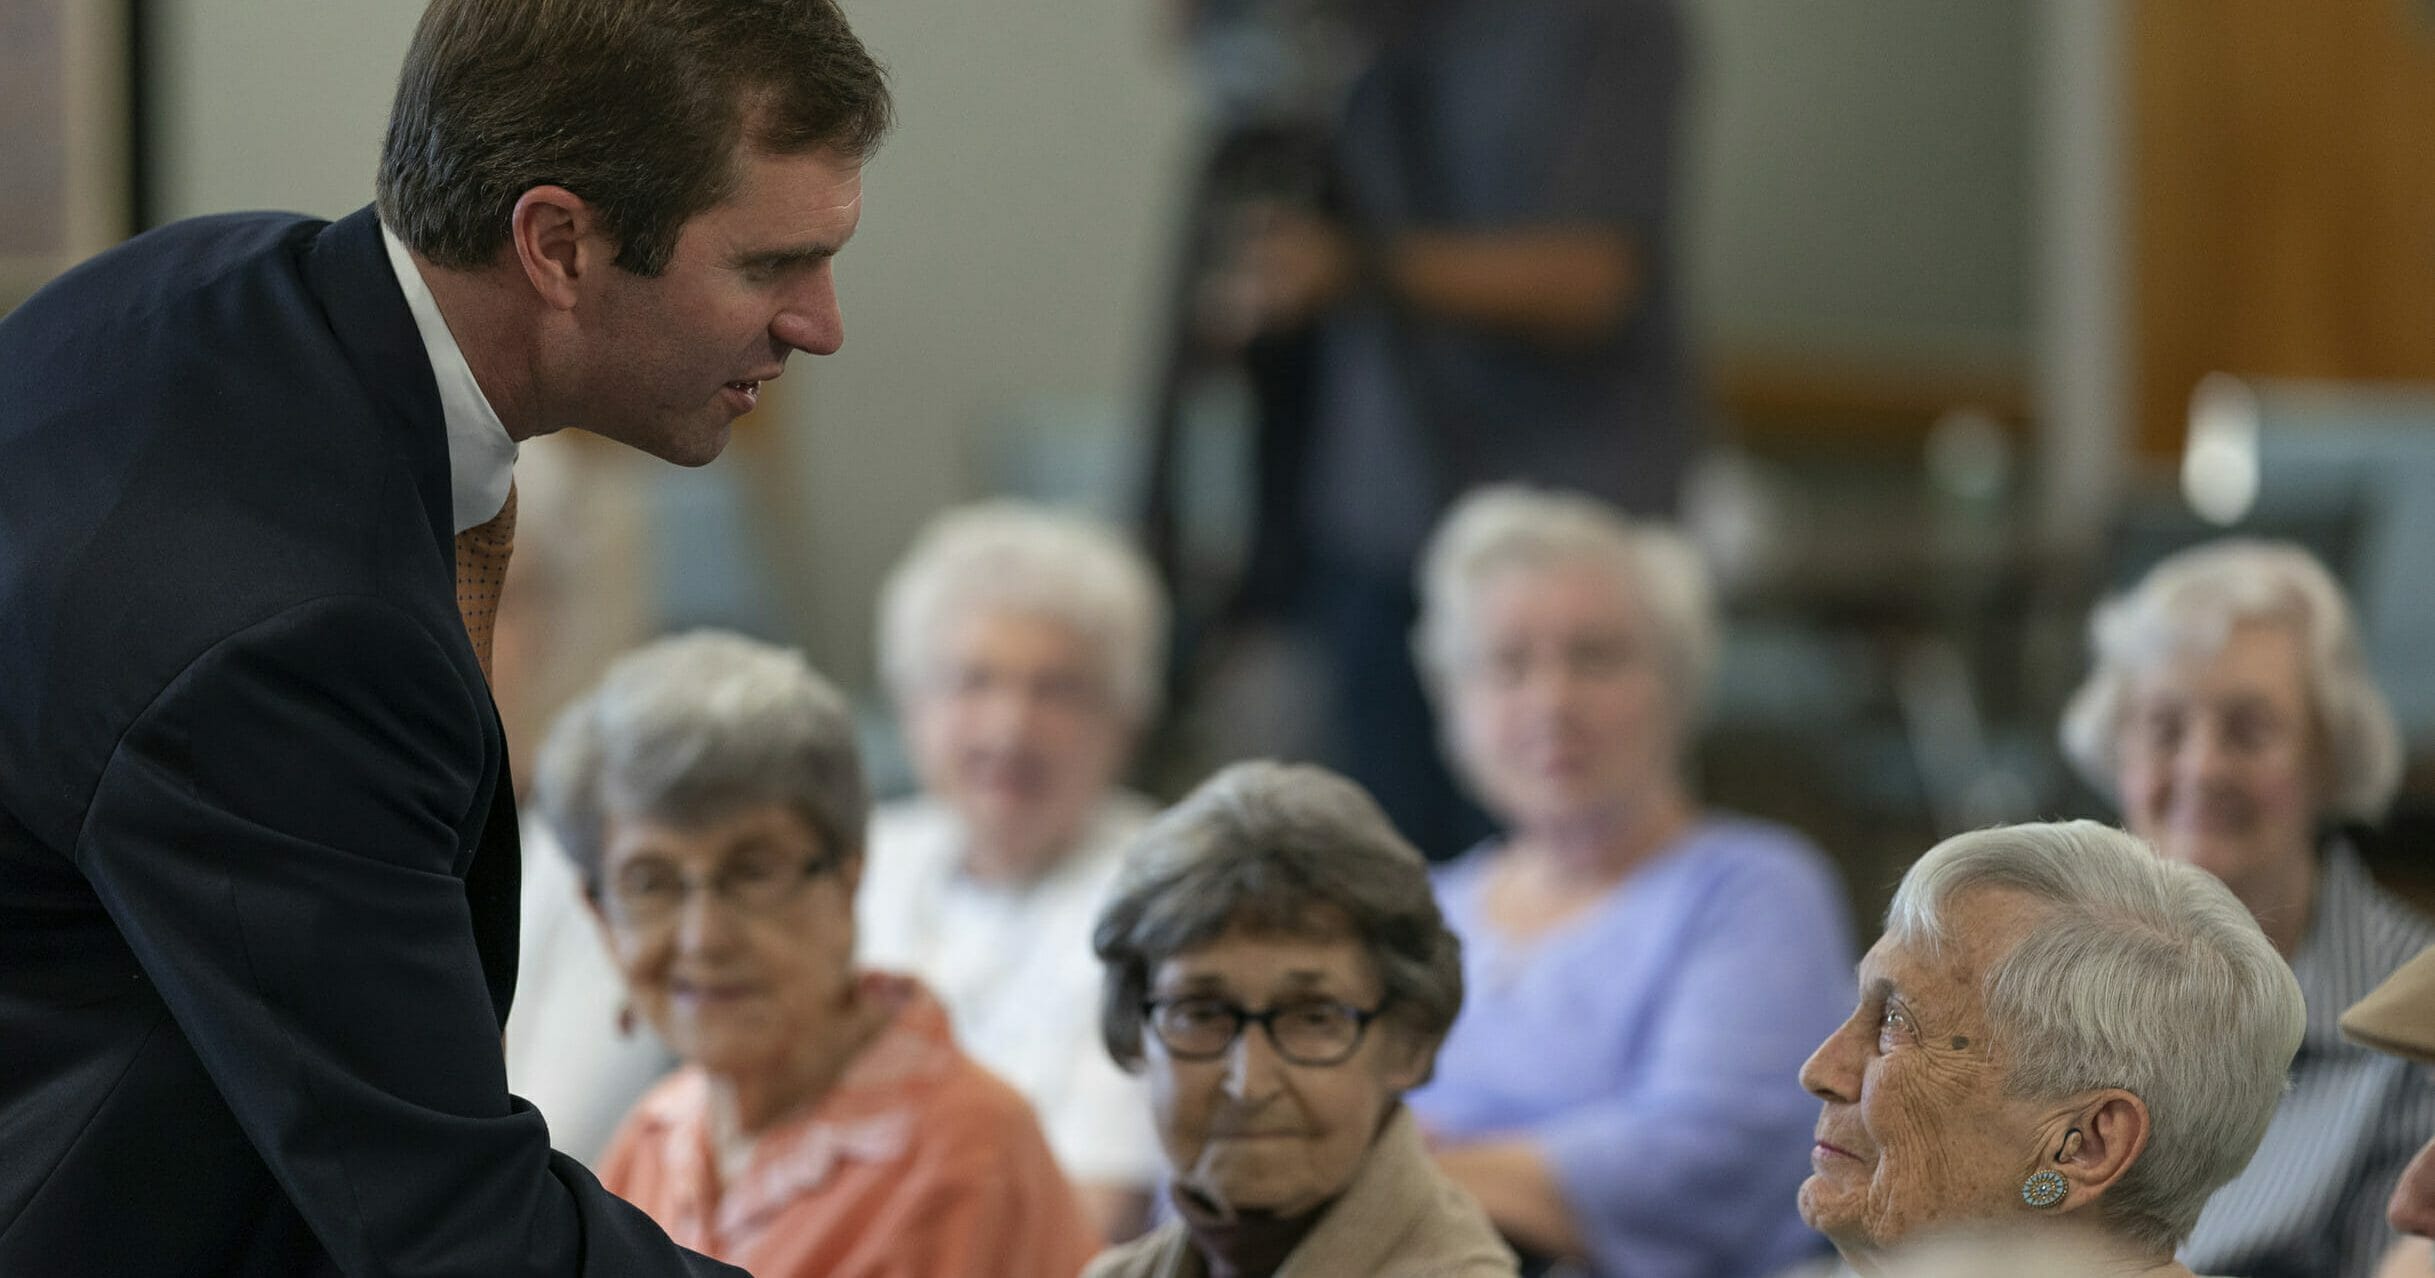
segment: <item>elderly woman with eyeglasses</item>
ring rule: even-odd
[[[2199,1221],[2182,1255],[2199,1270],[2337,1278],[2366,1276],[2394,1239],[2382,1207],[2417,1148],[2435,1131],[2435,1075],[2342,1040],[2339,1014],[2435,938],[2435,926],[2373,883],[2344,827],[2380,821],[2398,786],[2402,748],[2390,714],[2370,675],[2344,594],[2314,557],[2293,545],[2233,538],[2173,554],[2091,619],[2094,669],[2065,713],[2064,749],[2090,783],[2119,802],[2126,826],[2169,858],[2214,874],[2244,903],[2297,976],[2310,1008],[2307,1037],[2292,1070],[2291,1088],[2249,1169],[2220,1192]]]
[[[1171,1172],[1172,1223],[1098,1258],[1090,1278],[1488,1278],[1515,1273],[1515,1262],[1474,1200],[1435,1169],[1401,1095],[1428,1077],[1436,1048],[1464,1000],[1458,941],[1442,924],[1421,859],[1359,787],[1317,768],[1251,762],[1226,769],[1144,831],[1131,846],[1117,893],[1097,922],[1094,946],[1105,967],[1102,1020],[1109,1053],[1148,1079],[1155,1125]]]
[[[1770,1272],[1824,1249],[1792,1209],[1812,1108],[1793,1080],[1802,1057],[1848,1007],[1851,940],[1841,880],[1812,844],[1786,828],[1700,807],[1682,770],[1719,630],[1703,571],[1682,540],[1583,497],[1501,486],[1465,498],[1435,534],[1422,570],[1423,614],[1415,642],[1447,725],[1447,747],[1505,833],[1439,871],[1438,890],[1452,928],[1463,940],[1470,1003],[1441,1052],[1436,1079],[1411,1102],[1447,1169],[1526,1253],[1579,1258],[1598,1274],[1669,1278]]]
[[[2246,910],[2217,879],[2158,857],[2136,838],[2094,822],[1992,828],[1953,837],[1929,851],[1905,876],[1888,911],[1884,935],[1859,964],[1859,1005],[1802,1066],[1801,1081],[1821,1102],[1800,1210],[1858,1272],[1875,1273],[1896,1251],[1942,1234],[1999,1231],[2031,1243],[2076,1241],[2099,1258],[2068,1273],[2190,1275],[2174,1256],[2213,1193],[2242,1169],[2267,1128],[2304,1028],[2300,987]]]
[[[945,1004],[967,1050],[1029,1099],[1098,1228],[1112,1238],[1138,1233],[1159,1167],[1138,1084],[1115,1069],[1097,1040],[1098,965],[1088,949],[1089,929],[1113,881],[1124,842],[1152,816],[1153,804],[1119,787],[1119,778],[1158,700],[1166,609],[1149,564],[1110,528],[1081,516],[1020,501],[993,501],[949,510],[925,528],[883,589],[877,648],[923,793],[874,814],[868,874],[856,908],[870,960],[920,976]]]
[[[600,1167],[603,1183],[653,1216],[679,1242],[769,1278],[1072,1278],[1097,1245],[1024,1100],[961,1053],[939,1003],[915,981],[857,969],[853,899],[862,873],[868,800],[846,703],[795,654],[731,635],[699,633],[657,642],[618,661],[599,686],[565,712],[544,749],[538,798],[595,906],[632,1003],[684,1062],[628,1118]]]

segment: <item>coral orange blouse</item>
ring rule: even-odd
[[[713,1144],[709,1079],[696,1067],[681,1068],[644,1097],[617,1136],[599,1170],[604,1185],[648,1213],[680,1244],[771,1278],[1073,1278],[1100,1246],[1024,1100],[955,1047],[944,1010],[919,984],[905,982],[905,1006],[813,1107],[760,1136],[735,1183],[721,1186]]]

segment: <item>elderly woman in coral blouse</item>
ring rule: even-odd
[[[734,636],[703,632],[661,641],[619,660],[598,688],[565,712],[544,751],[538,798],[596,908],[633,1003],[684,1062],[631,1113],[599,1167],[603,1183],[653,1216],[678,1242],[769,1278],[1073,1278],[1098,1244],[1024,1100],[958,1049],[944,1011],[917,981],[856,968],[854,910],[869,803],[845,701],[793,653]]]
[[[1980,1249],[2062,1245],[2082,1255],[2068,1273],[2189,1276],[2175,1256],[2212,1194],[2246,1165],[2271,1120],[2304,1025],[2300,987],[2246,910],[2214,877],[2160,858],[2132,836],[2092,822],[1995,828],[1957,836],[1933,848],[1907,873],[1888,911],[1884,936],[1859,964],[1859,1006],[1802,1067],[1801,1080],[1820,1102],[1810,1176],[1797,1195],[1803,1217],[1831,1239],[1853,1270],[1876,1274],[1903,1250],[1958,1232]]]

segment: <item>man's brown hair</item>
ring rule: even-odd
[[[747,148],[785,156],[829,147],[857,162],[874,150],[892,120],[884,73],[853,33],[833,0],[434,0],[419,23],[393,106],[377,182],[380,217],[410,248],[439,265],[466,270],[491,262],[509,239],[511,212],[524,191],[545,183],[563,186],[594,206],[618,245],[617,265],[647,277],[664,270],[683,222],[731,195]]]

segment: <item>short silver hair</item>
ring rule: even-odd
[[[1936,952],[1950,937],[1942,912],[1965,891],[1988,888],[2016,889],[2045,904],[2045,918],[1981,978],[1986,1014],[2014,1096],[2053,1102],[2095,1089],[2121,1087],[2148,1107],[2152,1131],[2145,1151],[2098,1205],[2116,1232],[2167,1249],[2185,1240],[2210,1195],[2246,1167],[2275,1112],[2304,1029],[2303,996],[2290,969],[2237,898],[2214,875],[2164,858],[2136,837],[2092,821],[1996,827],[1953,836],[1930,850],[1906,873],[1887,912],[1886,935],[1898,944]]]
[[[537,805],[589,889],[598,889],[611,818],[699,826],[763,804],[781,804],[797,812],[836,854],[849,859],[862,855],[870,802],[848,702],[796,652],[727,632],[702,630],[654,641],[617,660],[594,689],[577,699],[560,715],[543,749],[537,781]]]
[[[2337,816],[2370,822],[2380,819],[2399,790],[2403,745],[2387,702],[2370,673],[2350,606],[2330,573],[2307,551],[2291,543],[2231,537],[2184,550],[2161,561],[2131,590],[2099,606],[2089,624],[2093,668],[2066,708],[2059,730],[2063,749],[2084,779],[2100,793],[2115,797],[2120,738],[2133,680],[2170,658],[2218,652],[2241,623],[2262,622],[2290,626],[2303,642],[2309,698],[2326,753],[2327,807]]]
[[[1446,686],[1479,659],[1476,608],[1483,589],[1504,571],[1584,564],[1609,573],[1648,614],[1680,727],[1695,725],[1718,657],[1720,628],[1711,580],[1699,553],[1685,537],[1667,528],[1635,521],[1608,504],[1583,495],[1505,484],[1476,489],[1455,504],[1429,539],[1417,577],[1422,610],[1413,637],[1415,658],[1433,692],[1442,697]]]
[[[1372,798],[1355,784],[1321,767],[1253,761],[1228,766],[1146,827],[1131,841],[1117,885],[1095,924],[1093,943],[1104,970],[1101,1030],[1110,1055],[1131,1069],[1142,1062],[1143,1005],[1159,965],[1243,927],[1257,934],[1332,939],[1349,931],[1376,963],[1390,1016],[1433,1050],[1455,1020],[1464,995],[1459,941],[1443,921],[1422,856],[1404,840]]]
[[[1072,629],[1094,646],[1104,689],[1120,716],[1134,725],[1146,723],[1157,709],[1163,674],[1168,605],[1144,555],[1110,528],[1087,517],[1028,502],[997,499],[944,511],[926,526],[882,587],[877,640],[882,674],[895,698],[906,703],[925,691],[937,674],[938,643],[964,617],[987,611],[1011,611],[1046,617]]]

